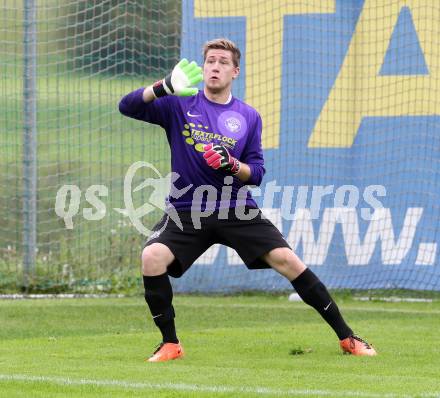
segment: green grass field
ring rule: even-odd
[[[370,358],[346,356],[340,352],[335,335],[315,312],[302,303],[288,302],[286,296],[260,296],[223,297],[177,296],[175,302],[179,335],[186,351],[186,358],[168,363],[154,364],[143,362],[159,341],[159,335],[146,314],[146,306],[142,298],[53,300],[0,301],[0,397],[7,397],[230,397],[284,396],[337,397],[440,397],[440,392],[438,331],[440,316],[440,302],[418,303],[358,302],[344,296],[337,296],[337,300],[347,320],[357,332],[373,343],[380,355]],[[303,354],[291,355],[292,349]]]

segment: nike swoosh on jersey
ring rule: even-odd
[[[191,114],[191,112],[189,111],[187,111],[187,115],[190,117],[199,117],[202,115],[200,114]]]

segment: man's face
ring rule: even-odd
[[[205,87],[213,93],[218,93],[231,87],[232,81],[239,75],[239,68],[234,65],[231,52],[227,50],[217,49],[211,49],[207,52],[203,70]]]

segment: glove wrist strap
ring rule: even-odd
[[[240,163],[238,159],[234,158],[233,157],[232,162],[233,162],[230,169],[231,174],[235,176],[236,175],[237,175],[240,169]]]
[[[157,98],[159,98],[168,95],[164,87],[163,80],[160,80],[153,84],[152,88],[154,96]]]
[[[162,97],[168,95],[170,95],[174,93],[174,91],[173,87],[171,83],[171,74],[169,74],[162,80],[155,82],[152,87],[153,91],[153,92],[156,98]]]

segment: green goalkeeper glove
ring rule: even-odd
[[[157,82],[152,86],[153,92],[156,98],[162,97],[167,95],[188,96],[196,95],[199,90],[195,87],[191,87],[203,80],[202,69],[193,61],[190,63],[184,58],[174,67],[171,73],[167,75],[164,79]]]

